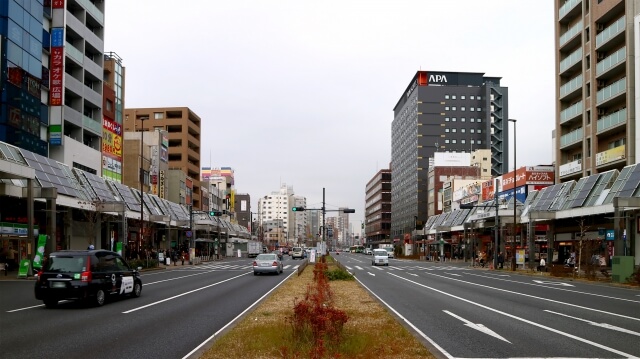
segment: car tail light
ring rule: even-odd
[[[81,273],[81,282],[91,282],[92,278],[92,275],[91,271],[86,271]]]
[[[276,261],[275,260],[272,264],[272,266],[278,266],[278,262]]]
[[[38,271],[37,276],[37,282],[40,283],[41,283],[42,279],[43,270],[39,270],[41,271]]]
[[[257,266],[257,262],[255,261],[253,261],[253,266]]]

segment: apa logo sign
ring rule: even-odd
[[[447,83],[447,80],[446,75],[438,74],[430,74],[429,77],[428,82],[431,83]]]

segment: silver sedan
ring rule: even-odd
[[[266,254],[259,254],[253,262],[253,269],[254,275],[258,275],[260,273],[272,273],[279,274],[283,272],[283,262],[279,259],[277,254],[271,253]]]

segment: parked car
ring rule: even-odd
[[[305,253],[302,247],[293,247],[291,253],[291,258],[294,259],[298,258],[303,259],[305,255]]]
[[[388,258],[394,258],[394,248],[392,247],[388,247],[384,249],[388,252]]]
[[[42,300],[47,308],[55,308],[60,300],[87,300],[98,306],[104,305],[108,298],[113,297],[125,296],[140,297],[142,289],[142,283],[139,273],[136,269],[132,269],[118,253],[105,250],[65,250],[51,253],[49,257],[45,262],[43,268],[38,273],[34,291],[36,299]]]
[[[387,251],[383,249],[375,249],[371,252],[373,253],[372,265],[376,266],[377,265],[384,265],[388,266],[389,264]]]
[[[277,275],[283,272],[283,265],[277,254],[273,253],[266,254],[259,254],[253,262],[253,270],[255,276],[262,273],[274,273]]]
[[[373,253],[372,249],[368,248],[365,248],[364,254],[365,253],[367,255],[372,255]]]

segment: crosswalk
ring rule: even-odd
[[[349,271],[353,271],[354,269],[359,270],[369,271],[373,270],[384,271],[451,271],[470,270],[466,267],[452,266],[406,266],[401,267],[389,266],[374,266],[370,265],[366,266],[357,266],[345,266]]]
[[[190,266],[186,266],[179,269],[190,270],[249,270],[253,269],[252,264],[200,264],[202,265]],[[300,265],[284,265],[284,270],[291,269],[297,269]]]

